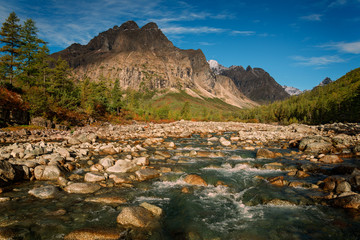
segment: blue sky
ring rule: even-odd
[[[63,49],[75,42],[85,44],[99,33],[129,20],[135,20],[140,27],[151,21],[155,21],[169,39],[178,47],[184,49],[202,49],[207,59],[214,59],[224,66],[238,65],[264,68],[282,85],[293,86],[302,89],[311,89],[326,77],[335,80],[351,70],[360,67],[360,0],[274,0],[204,1],[126,0],[104,0],[100,1],[92,0],[0,0],[0,20],[2,24],[12,10],[23,20],[31,17],[36,23],[39,30],[39,36],[48,42],[52,53]]]

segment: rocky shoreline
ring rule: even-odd
[[[27,193],[40,199],[54,199],[60,191],[70,194],[89,194],[85,201],[121,205],[128,201],[120,197],[109,197],[91,194],[105,188],[132,188],[135,183],[160,178],[163,174],[177,170],[171,167],[181,162],[181,157],[208,158],[223,157],[222,149],[242,149],[255,152],[257,159],[270,159],[271,161],[256,168],[282,170],[281,175],[267,178],[259,176],[258,180],[279,187],[298,187],[314,189],[320,193],[313,197],[314,203],[358,211],[360,207],[360,164],[356,162],[360,160],[360,124],[341,123],[313,126],[293,124],[289,126],[228,122],[200,122],[180,121],[166,124],[140,123],[129,125],[113,125],[106,123],[97,127],[87,126],[64,131],[50,129],[38,130],[0,131],[0,202],[14,201],[5,194],[14,190],[14,183],[26,181],[44,181],[44,186],[33,188]],[[122,229],[109,230],[79,229],[68,234],[64,239],[117,239],[129,233],[126,229],[137,228],[152,229],[158,227],[163,214],[162,209],[157,206],[144,202],[137,206],[122,207],[116,220]],[[174,139],[187,138],[195,134],[207,140],[207,146],[215,146],[216,151],[191,150],[185,153],[175,153],[180,158],[176,161],[172,158],[177,147]],[[207,182],[198,175],[194,174],[185,176],[185,182],[194,186],[207,186]],[[0,238],[6,236],[15,237],[16,233],[12,233],[11,226],[0,227]],[[295,203],[282,199],[273,199],[262,204],[286,205]],[[318,182],[307,182],[308,177],[320,175]],[[152,164],[153,159],[165,162],[162,166]],[[293,166],[282,162],[283,158],[293,161]],[[190,188],[184,187],[183,193],[192,192]],[[60,209],[58,214],[65,214],[66,210]],[[216,184],[227,186],[219,180]],[[343,159],[352,159],[351,164]],[[224,133],[231,133],[225,137]]]

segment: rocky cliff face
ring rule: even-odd
[[[215,89],[220,83],[210,69],[205,57],[201,50],[182,50],[174,46],[161,31],[155,23],[148,23],[140,29],[134,21],[130,21],[123,24],[119,27],[115,27],[99,34],[86,45],[74,44],[64,50],[52,55],[54,58],[61,57],[69,62],[79,80],[86,78],[86,77],[93,81],[97,81],[104,80],[110,84],[118,78],[122,89],[130,88],[137,90],[144,88],[153,89],[187,89],[198,90],[205,93],[206,97],[217,97]],[[243,107],[240,102],[246,97],[240,92],[238,92],[239,96],[236,106]],[[251,102],[250,100],[245,104],[247,105]]]
[[[240,91],[246,96],[252,100],[257,102],[264,103],[272,102],[278,100],[282,100],[290,96],[267,72],[260,68],[252,68],[249,66],[245,69],[241,66],[232,66],[231,68],[225,69],[220,72],[221,75],[226,76],[232,79]]]

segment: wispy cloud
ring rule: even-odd
[[[338,56],[329,56],[311,57],[297,56],[293,56],[292,59],[296,61],[298,65],[309,66],[325,66],[330,64],[337,63],[345,62],[346,61]]]
[[[199,42],[200,45],[207,46],[211,46],[215,45],[215,43],[207,42]]]
[[[300,17],[300,19],[308,21],[322,21],[322,19],[321,19],[323,15],[321,14],[310,14],[312,15],[308,15]]]
[[[225,29],[209,27],[204,26],[200,27],[184,27],[181,26],[177,27],[168,27],[160,29],[165,33],[170,34],[187,34],[191,33],[192,34],[211,33],[220,33],[226,31]]]
[[[336,1],[332,1],[329,5],[329,8],[341,6],[346,4],[347,2],[347,0],[334,0]]]
[[[256,34],[256,32],[254,31],[243,31],[233,30],[231,33],[231,34],[236,35],[247,36],[251,36]]]
[[[360,41],[356,41],[358,42],[351,42],[345,43],[347,42],[341,42],[325,44],[318,46],[320,47],[329,49],[333,49],[337,50],[341,52],[348,53],[356,54],[360,54]]]

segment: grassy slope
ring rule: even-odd
[[[172,112],[180,112],[186,102],[189,102],[190,106],[191,117],[195,119],[211,118],[211,115],[222,115],[219,117],[226,115],[231,114],[229,113],[239,112],[240,109],[232,105],[228,104],[217,98],[208,98],[202,99],[191,96],[186,93],[182,91],[183,92],[176,93],[172,92],[159,96],[153,98],[150,103],[153,108],[158,109],[165,107],[169,108]]]

